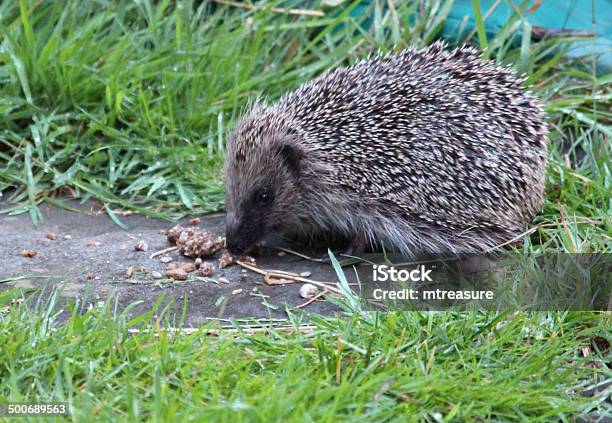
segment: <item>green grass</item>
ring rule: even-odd
[[[262,96],[273,99],[331,67],[350,64],[376,50],[391,51],[409,45],[427,45],[437,38],[453,1],[418,2],[346,2],[340,7],[325,7],[323,17],[272,12],[271,6],[289,7],[287,2],[258,2],[252,11],[200,1],[51,1],[0,0],[0,191],[6,200],[0,213],[29,213],[34,223],[41,222],[40,206],[46,203],[60,204],[62,194],[101,201],[109,210],[120,207],[168,218],[223,209],[223,138],[251,99]],[[491,418],[503,421],[571,421],[591,411],[611,417],[610,404],[603,401],[610,388],[592,399],[578,394],[611,379],[609,347],[598,352],[596,339],[611,341],[609,313],[402,313],[376,314],[350,309],[336,318],[312,317],[314,332],[294,336],[272,328],[268,334],[230,336],[127,334],[127,327],[144,327],[151,314],[131,322],[127,310],[117,311],[112,300],[82,315],[72,308],[67,324],[57,323],[50,305],[30,303],[13,306],[0,317],[0,401],[68,400],[80,422],[93,415],[108,420],[174,420],[174,415],[197,420],[330,421],[360,417],[364,420],[466,421]],[[481,17],[477,23],[477,41],[489,57],[526,75],[528,83],[545,104],[552,132],[544,212],[533,221],[535,231],[522,247],[528,252],[612,252],[612,74],[596,73],[593,58],[569,63],[562,55],[571,38],[533,42],[526,36],[513,39],[518,30],[530,28],[528,17],[516,13],[496,37],[487,38]],[[0,294],[2,305],[18,293]],[[160,320],[161,327],[181,323]],[[304,3],[294,1],[289,6],[304,8]]]
[[[157,310],[131,320],[127,311],[118,311],[112,300],[90,309],[68,305],[69,320],[57,325],[52,302],[12,308],[0,321],[0,401],[29,401],[38,398],[69,403],[76,421],[88,421],[93,417],[106,421],[188,421],[334,421],[343,420],[378,421],[484,421],[571,421],[584,414],[612,417],[606,398],[611,392],[610,350],[599,350],[606,341],[611,343],[609,315],[590,313],[471,313],[401,312],[373,314],[351,309],[336,319],[311,316],[312,332],[288,333],[270,328],[269,333],[223,332],[218,336],[205,335],[206,327],[193,334],[170,334],[159,329],[169,324],[162,315],[148,332],[148,324]],[[594,398],[579,394],[593,388],[603,392]],[[290,315],[292,326],[299,327],[301,316]],[[139,334],[128,334],[128,328],[143,329]]]

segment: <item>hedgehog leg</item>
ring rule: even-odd
[[[366,247],[366,241],[364,237],[360,235],[355,235],[350,241],[343,255],[348,256],[360,256],[364,254]]]
[[[358,257],[364,253],[366,248],[367,244],[364,237],[360,235],[354,235],[350,240],[345,250],[337,251],[333,251],[334,256],[347,256]],[[331,260],[328,254],[325,254],[320,257],[320,261],[324,263],[331,263]]]

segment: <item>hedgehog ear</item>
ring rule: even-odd
[[[299,175],[300,171],[301,153],[298,148],[293,145],[289,144],[280,144],[276,149],[277,153],[291,172],[296,175]]]

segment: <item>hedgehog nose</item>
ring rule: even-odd
[[[228,250],[231,254],[243,254],[246,248],[242,245],[236,242],[231,241],[228,239],[226,243],[226,246]]]
[[[226,235],[226,247],[230,253],[235,254],[242,254],[246,250],[246,246],[242,242],[241,243],[237,237],[228,232]]]

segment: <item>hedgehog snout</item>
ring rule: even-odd
[[[264,230],[263,225],[250,224],[246,224],[238,224],[234,226],[227,226],[226,233],[226,248],[233,254],[245,254],[249,252],[264,235]]]
[[[226,237],[226,247],[230,253],[237,255],[244,253],[245,250],[246,252],[246,248],[240,241],[233,237],[230,237],[229,234]]]

